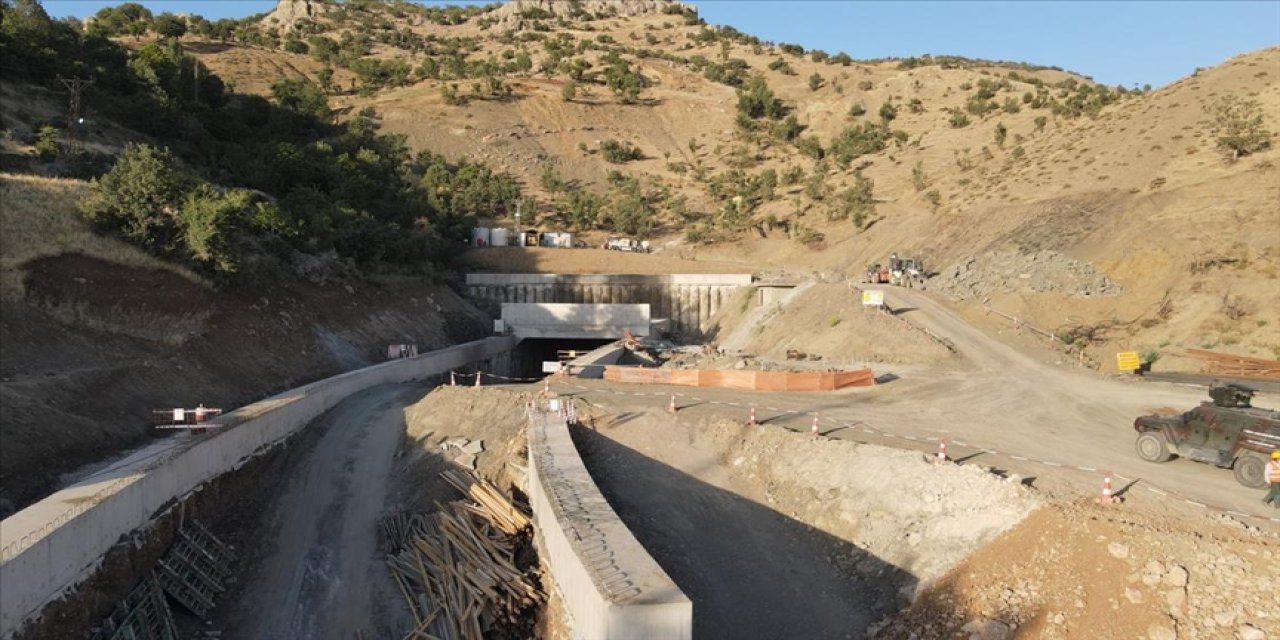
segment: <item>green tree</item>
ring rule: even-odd
[[[50,160],[56,157],[59,152],[59,133],[57,129],[51,125],[45,124],[38,128],[34,148],[38,157],[43,160]]]
[[[1047,123],[1047,116],[1037,116],[1034,120],[1035,130],[1038,132],[1042,131]]]
[[[280,106],[292,112],[324,121],[328,120],[331,114],[326,95],[321,88],[304,79],[294,78],[288,78],[277,82],[271,86],[272,95]]]
[[[165,12],[154,18],[151,24],[151,29],[159,36],[166,38],[180,38],[187,33],[188,28],[185,20],[171,13]]]
[[[168,149],[132,143],[127,146],[114,167],[94,184],[92,193],[81,202],[81,211],[91,221],[105,228],[117,231],[125,238],[159,255],[174,255],[179,246],[180,227],[175,216],[195,181],[179,167],[177,161]]]
[[[577,92],[577,85],[576,81],[572,79],[568,79],[562,86],[561,93],[562,100],[566,102],[571,102],[576,98]]]
[[[320,88],[325,94],[332,93],[335,87],[333,83],[334,69],[327,65],[318,70],[316,78]]]
[[[1255,99],[1246,99],[1230,94],[1219,98],[1206,108],[1212,119],[1211,126],[1219,147],[1231,152],[1233,160],[1269,147],[1271,135],[1265,126],[1261,104]]]
[[[639,73],[633,70],[627,62],[620,57],[615,57],[606,69],[604,73],[606,84],[611,91],[625,104],[633,104],[638,101],[640,93],[644,86],[644,82]]]
[[[561,208],[575,228],[581,232],[597,227],[604,204],[604,198],[594,193],[582,190],[569,192],[561,204]]]
[[[245,250],[243,246],[243,233],[254,208],[252,191],[238,189],[221,193],[205,183],[189,192],[178,213],[179,224],[182,228],[184,244],[191,257],[206,270],[219,275],[230,275],[237,272]]]
[[[848,115],[852,117],[860,117],[866,114],[866,107],[860,103],[854,103],[849,107]]]
[[[760,74],[751,78],[743,89],[738,92],[738,110],[740,114],[752,119],[768,118],[773,119],[781,118],[785,111],[783,105],[769,88],[764,78]]]

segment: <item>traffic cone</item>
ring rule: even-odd
[[[813,438],[817,438],[819,434],[819,427],[820,413],[815,413],[813,417],[811,428],[811,434]]]
[[[456,383],[456,372],[455,372],[451,370],[450,373],[450,381],[449,386],[457,386]]]
[[[475,374],[475,380],[474,387],[482,387],[482,377],[483,373],[477,370]]]
[[[667,409],[669,413],[675,414],[677,412],[676,399],[675,394],[671,394],[669,404]]]
[[[947,448],[945,440],[939,440],[939,445],[935,460],[935,464],[941,465],[945,464],[949,461],[947,452]]]
[[[1113,504],[1115,501],[1112,488],[1112,476],[1110,471],[1105,471],[1104,482],[1102,491],[1102,495],[1099,501],[1101,504],[1108,505]]]
[[[757,416],[755,407],[751,405],[749,412],[749,418],[746,426],[753,427],[758,426]]]

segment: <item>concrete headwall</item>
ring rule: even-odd
[[[467,295],[479,306],[497,317],[502,303],[646,304],[650,304],[652,318],[670,318],[674,331],[700,338],[710,325],[710,320],[737,288],[752,285],[751,274],[684,274],[662,275],[600,274],[499,274],[477,273],[466,275]]]
[[[545,561],[566,604],[572,623],[572,637],[585,640],[646,640],[652,638],[686,640],[692,637],[692,603],[626,528],[595,485],[571,439],[566,422],[555,415],[536,410],[530,412],[528,461],[530,502]]]
[[[520,339],[535,338],[590,339],[622,339],[626,330],[639,337],[650,335],[650,304],[583,304],[561,303],[502,303],[501,308],[501,317],[508,331]]]
[[[23,510],[0,522],[0,539],[5,546],[0,551],[0,637],[10,638],[19,628],[68,587],[91,574],[98,560],[125,535],[147,524],[156,513],[213,478],[244,463],[260,450],[284,439],[350,395],[376,385],[421,379],[473,363],[504,359],[515,346],[515,338],[501,337],[471,342],[405,359],[392,361],[321,380],[247,406],[223,416],[228,426],[204,439],[174,438],[172,446],[116,465]]]

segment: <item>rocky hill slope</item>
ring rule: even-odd
[[[383,132],[403,134],[410,146],[460,158],[478,158],[521,177],[542,225],[658,236],[667,250],[804,270],[837,270],[854,276],[892,251],[921,256],[934,271],[970,280],[990,306],[1081,342],[1098,361],[1115,348],[1175,354],[1181,346],[1217,348],[1280,357],[1280,332],[1263,310],[1280,306],[1280,179],[1276,178],[1274,132],[1280,125],[1280,47],[1244,54],[1157,90],[1110,89],[1060,69],[942,57],[863,61],[704,25],[689,6],[661,2],[605,3],[512,2],[495,9],[444,14],[393,3],[330,6],[287,24],[270,15],[257,26],[295,54],[228,44],[202,58],[224,76],[263,79],[281,61],[318,82],[332,68],[333,100],[344,113],[375,113]],[[1223,97],[1254,101],[1265,131],[1260,149],[1238,158],[1219,146],[1214,108]],[[1072,281],[1061,269],[1072,263],[1115,286],[1030,288],[1022,282]]]

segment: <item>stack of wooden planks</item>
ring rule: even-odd
[[[464,471],[450,470],[441,474],[445,480],[469,496],[471,500],[454,501],[427,516],[395,516],[383,522],[382,533],[387,539],[399,533],[407,536],[398,552],[387,555],[387,564],[413,616],[416,626],[405,639],[479,640],[498,622],[516,623],[523,611],[542,602],[546,598],[528,574],[516,567],[514,558],[517,536],[530,526],[530,517],[492,486]]]
[[[1280,361],[1236,355],[1199,349],[1186,349],[1187,355],[1205,362],[1208,368],[1208,373],[1219,375],[1273,379],[1280,379]]]

